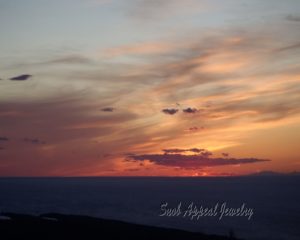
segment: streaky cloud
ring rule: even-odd
[[[86,57],[78,55],[71,55],[69,56],[65,56],[60,58],[54,59],[50,61],[49,61],[45,63],[54,64],[90,64],[94,62],[90,59]]]

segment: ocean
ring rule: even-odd
[[[0,178],[0,212],[9,212],[29,214],[37,214],[53,212],[67,214],[77,214],[124,221],[146,225],[173,228],[206,233],[226,235],[231,231],[238,237],[251,240],[267,239],[272,240],[300,240],[300,176],[252,176],[250,177],[224,177],[188,178],[158,177],[154,178],[148,177],[91,177],[69,178]]]

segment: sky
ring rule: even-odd
[[[300,170],[300,0],[185,0],[4,0],[0,1],[0,176],[234,176],[270,171],[287,173]]]

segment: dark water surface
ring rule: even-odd
[[[232,228],[236,236],[247,239],[300,239],[300,176],[260,176],[260,177],[202,178],[143,178],[139,177],[127,178],[112,178],[108,177],[90,178],[0,178],[0,211],[35,214],[52,212],[68,214],[79,214],[156,226],[170,227],[213,234],[227,235]],[[191,219],[191,215],[183,216],[185,211],[191,203],[198,208],[213,208],[217,206],[218,216],[203,216]],[[228,208],[238,209],[244,204],[245,208],[253,209],[253,214],[251,218],[244,216],[224,216],[220,219],[221,206],[224,202]],[[176,217],[158,216],[163,213],[160,206],[167,202],[169,207],[177,207],[181,203],[181,214]]]

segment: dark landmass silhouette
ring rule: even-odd
[[[23,239],[28,239],[32,240],[41,239],[46,240],[51,239],[55,240],[66,239],[78,240],[101,239],[124,239],[133,240],[137,239],[150,240],[156,239],[189,240],[223,240],[236,239],[232,230],[229,233],[229,237],[216,235],[207,235],[202,233],[156,227],[146,226],[113,220],[108,220],[86,216],[70,215],[57,214],[55,213],[44,214],[37,216],[9,213],[1,213],[0,226],[1,239],[8,239],[12,240]]]
[[[284,173],[284,172],[267,171],[262,171],[260,172],[255,173],[248,175],[245,176],[249,176],[257,177],[264,176],[271,176],[269,177],[276,176],[274,177],[279,176],[300,176],[300,172],[295,171],[293,172]]]

